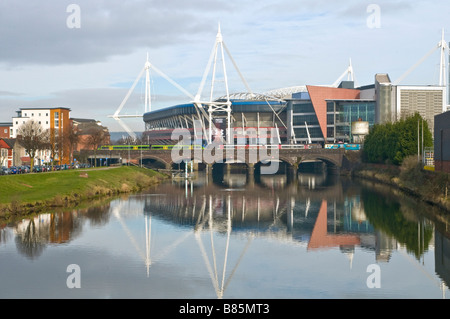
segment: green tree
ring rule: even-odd
[[[366,137],[364,145],[363,157],[365,161],[373,163],[390,163],[400,165],[405,157],[417,154],[418,144],[421,151],[422,145],[422,126],[423,128],[423,146],[426,147],[432,146],[432,135],[429,129],[428,124],[417,112],[415,114],[400,120],[394,123],[378,124],[374,126]]]

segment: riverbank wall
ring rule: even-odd
[[[148,169],[130,166],[97,168],[85,170],[72,170],[56,172],[29,174],[0,177],[0,219],[7,220],[13,217],[28,215],[63,207],[76,207],[81,204],[95,199],[122,194],[137,192],[156,185],[168,178],[168,176]]]
[[[425,170],[420,162],[418,162],[416,156],[412,156],[405,159],[401,165],[364,163],[361,159],[361,152],[346,152],[341,174],[355,178],[359,178],[385,184],[400,190],[407,194],[430,204],[436,206],[450,214],[450,174]]]

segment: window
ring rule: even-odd
[[[54,122],[54,126],[55,128],[59,127],[59,112],[55,112],[54,115],[55,119]]]
[[[328,113],[327,116],[327,125],[334,124],[334,113]]]
[[[314,107],[313,107],[312,103],[298,103],[293,105],[293,113],[315,113]]]
[[[320,127],[309,127],[308,125],[308,129],[311,139],[323,138],[323,135]],[[307,130],[306,132],[306,127],[302,127],[304,128],[294,128],[295,136],[298,139],[307,139],[308,137]]]
[[[336,134],[335,138],[338,139],[343,139],[347,141],[351,140],[350,139],[350,126],[336,126]]]
[[[327,138],[334,138],[334,127],[327,127]]]
[[[334,112],[334,102],[327,102],[327,112]]]
[[[318,119],[314,112],[313,114],[294,115],[293,118],[293,125],[300,125],[304,126],[306,121],[308,126],[311,125],[319,125]]]

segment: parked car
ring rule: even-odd
[[[24,173],[29,173],[30,171],[30,167],[26,166],[21,166],[21,172]]]
[[[3,175],[7,175],[11,174],[11,172],[10,168],[6,167],[2,167],[0,171],[0,174]]]
[[[34,165],[36,166],[33,166],[33,172],[38,173],[36,172],[41,172],[43,171],[42,166],[38,165]]]

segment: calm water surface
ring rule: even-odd
[[[450,298],[450,231],[448,227],[448,217],[431,207],[417,202],[383,186],[341,178],[303,174],[292,180],[283,175],[250,178],[243,174],[228,173],[216,181],[202,176],[192,182],[169,182],[142,194],[126,196],[101,203],[92,203],[91,208],[44,214],[9,225],[0,225],[0,298],[301,298]],[[76,282],[80,288],[68,288]]]

